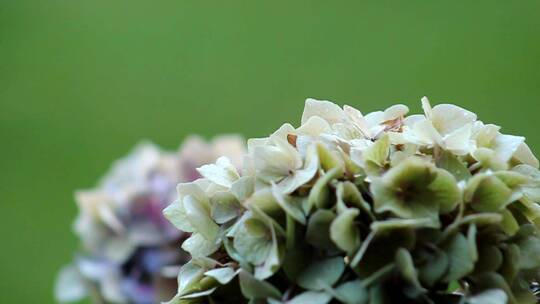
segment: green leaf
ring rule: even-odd
[[[433,204],[438,204],[440,213],[445,214],[452,212],[454,210],[461,200],[461,192],[457,185],[455,178],[451,174],[444,170],[438,169],[436,172],[436,177],[432,183],[427,186],[431,192],[428,198],[425,198],[431,200]]]
[[[452,174],[458,181],[465,180],[469,179],[472,176],[466,165],[455,155],[449,151],[443,150],[440,155],[436,159],[436,163],[437,167],[445,170]]]
[[[287,301],[287,304],[324,304],[329,303],[332,298],[332,296],[325,292],[315,291],[306,291],[298,295],[289,301]]]
[[[479,252],[479,257],[481,257],[477,262],[475,266],[474,272],[477,273],[490,272],[494,272],[498,270],[501,266],[503,262],[503,255],[501,251],[495,246],[491,244],[483,244],[478,244]]]
[[[520,229],[514,237],[513,240],[515,244],[519,246],[520,252],[519,267],[522,269],[534,269],[540,267],[540,238],[536,229],[532,224],[527,224],[520,227]]]
[[[460,191],[454,178],[447,172],[441,169],[438,169],[429,163],[414,157],[411,157],[401,162],[395,167],[391,169],[381,178],[374,178],[371,184],[370,188],[374,198],[374,207],[377,212],[382,213],[387,211],[391,212],[401,218],[438,218],[439,212],[446,213],[452,211],[460,200]]]
[[[370,225],[370,228],[378,233],[392,230],[409,228],[413,229],[426,228],[436,228],[436,229],[440,228],[440,223],[438,220],[431,218],[420,218],[416,219],[390,219],[382,221],[378,221],[374,222]]]
[[[443,244],[443,248],[445,251],[449,259],[449,268],[447,273],[442,280],[445,282],[450,282],[454,280],[458,280],[470,273],[474,268],[474,258],[469,246],[469,243],[465,237],[460,233],[456,233],[450,240]]]
[[[476,225],[472,224],[473,225],[470,225],[468,229],[467,234],[468,247],[470,255],[473,261],[476,262],[478,259],[478,250],[476,244],[476,240],[477,230]]]
[[[487,290],[498,289],[504,291],[508,298],[508,303],[517,304],[513,296],[511,289],[505,280],[500,274],[493,272],[488,272],[474,277],[473,280],[474,283],[472,287],[472,292],[482,292]]]
[[[419,274],[419,278],[421,282],[430,287],[433,286],[447,273],[449,265],[449,260],[445,252],[441,250],[434,246],[434,253],[427,255],[425,261],[420,265],[418,270]]]
[[[332,223],[336,216],[332,211],[324,209],[318,209],[309,219],[306,234],[306,242],[318,248],[323,249],[333,249],[336,247],[330,237],[330,227]]]
[[[244,296],[249,299],[262,299],[269,298],[280,299],[282,295],[280,291],[275,287],[266,281],[258,280],[249,273],[245,271],[241,271],[239,274],[239,278],[241,291]]]
[[[334,291],[335,297],[344,303],[349,304],[368,304],[369,296],[368,292],[362,284],[360,280],[355,280],[353,281],[349,281],[342,284],[337,287]]]
[[[304,225],[306,224],[306,219],[304,214],[302,210],[301,198],[297,198],[283,193],[279,190],[275,184],[272,184],[272,192],[277,202],[284,211],[293,218],[301,224]]]
[[[363,158],[366,163],[370,162],[374,164],[379,167],[384,167],[388,158],[390,151],[390,140],[388,135],[385,134],[373,144],[364,150],[363,155],[362,153]]]
[[[314,290],[321,290],[336,283],[345,269],[345,265],[343,257],[337,257],[315,262],[312,264],[299,275],[297,281],[298,285],[305,289]]]
[[[507,247],[502,249],[503,257],[503,262],[499,270],[500,274],[504,277],[507,282],[513,282],[517,275],[519,271],[520,257],[520,250],[518,246],[514,244],[509,244]]]
[[[514,171],[496,171],[498,172],[494,172],[494,177],[495,176],[504,183],[506,184],[506,186],[513,189],[513,188],[524,185],[530,182],[530,178],[524,175]]]
[[[411,255],[408,250],[403,248],[399,248],[396,252],[395,259],[396,266],[401,275],[405,281],[422,292],[425,292],[425,289],[421,285],[418,279],[418,273],[416,269]]]
[[[371,207],[363,198],[361,193],[358,189],[353,183],[349,181],[339,182],[336,191],[338,201],[339,201],[345,206],[351,207],[355,207],[367,213],[372,217],[371,211]]]
[[[478,175],[470,179],[465,189],[465,198],[466,200],[474,210],[481,212],[497,212],[502,210],[510,203],[509,198],[511,197],[512,191],[500,180],[496,177],[491,175]]]
[[[292,281],[296,281],[298,275],[306,266],[310,261],[312,248],[305,242],[303,231],[300,226],[299,228],[297,222],[289,216],[287,217],[286,236],[286,246],[285,255],[283,263],[283,269],[288,278]]]
[[[329,150],[321,143],[316,143],[316,147],[320,162],[321,168],[326,172],[336,168],[339,168],[340,174],[344,174],[344,164],[340,156],[335,152]]]
[[[355,208],[349,208],[337,216],[332,222],[330,228],[330,238],[337,246],[339,248],[350,254],[354,252],[360,245],[360,236],[359,231],[354,222],[354,219],[358,216],[360,212]]]
[[[501,224],[501,227],[506,234],[510,236],[513,236],[519,229],[519,225],[518,223],[512,214],[508,209],[505,209],[501,212],[503,217]]]
[[[311,212],[313,207],[324,208],[328,207],[330,203],[329,200],[330,196],[330,192],[328,188],[328,184],[334,179],[341,175],[340,167],[335,167],[326,173],[316,181],[315,185],[314,185],[309,194],[308,201],[308,213]]]

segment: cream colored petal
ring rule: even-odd
[[[292,133],[297,134],[305,135],[318,136],[322,133],[325,132],[330,132],[331,128],[327,121],[317,116],[312,116],[302,126],[292,132]]]
[[[73,265],[62,267],[55,284],[55,296],[58,301],[64,303],[69,302],[73,302],[78,301],[84,298],[88,293],[84,283],[78,270]]]
[[[539,168],[539,161],[532,152],[531,150],[526,143],[521,143],[518,147],[516,151],[513,156],[517,160],[522,163],[527,164],[536,168]]]
[[[260,178],[267,182],[277,181],[287,176],[296,169],[296,158],[278,147],[274,146],[259,146],[254,149],[253,156],[253,160],[254,166],[259,178]]]
[[[271,134],[269,138],[272,143],[276,144],[276,142],[285,141],[287,141],[287,136],[290,134],[294,134],[295,130],[295,129],[291,124],[287,123],[285,124],[284,124],[277,130],[272,134]]]
[[[377,111],[369,113],[363,117],[365,118],[365,119],[370,127],[373,126],[378,125],[384,122],[385,120],[385,113],[382,111]]]
[[[474,143],[471,139],[472,124],[469,123],[456,130],[449,134],[444,137],[444,142],[446,149],[452,152],[457,155],[465,155],[470,153],[474,148]]]
[[[359,110],[356,109],[347,105],[344,106],[344,111],[349,120],[355,125],[366,138],[371,138],[372,136],[370,129],[370,126],[367,121]]]
[[[197,169],[201,175],[214,183],[227,188],[231,186],[239,177],[236,168],[232,164],[230,160],[226,157],[219,157],[215,164],[211,164],[202,166],[201,168]]]
[[[404,116],[409,112],[409,108],[405,105],[401,104],[397,104],[387,108],[384,112],[384,120],[387,121],[396,119]]]
[[[430,103],[427,97],[425,96],[421,98],[421,100],[422,108],[424,112],[426,118],[431,119],[432,117],[432,108]]]
[[[504,162],[508,162],[516,152],[520,146],[524,143],[525,138],[524,137],[509,135],[499,134],[494,140],[492,149],[494,150],[497,156],[500,160]]]
[[[500,127],[492,124],[485,125],[481,122],[477,121],[474,125],[473,130],[473,138],[477,141],[477,146],[482,147],[489,147],[493,141],[499,133]]]
[[[446,134],[450,133],[467,124],[472,123],[477,119],[476,114],[455,105],[449,104],[440,104],[433,107],[431,116],[430,118],[432,122],[434,127],[442,134]]]
[[[307,122],[308,119],[313,116],[318,116],[322,118],[332,125],[332,124],[340,122],[344,120],[345,116],[343,111],[340,107],[333,103],[329,101],[312,99],[313,98],[308,98],[305,102],[305,106],[302,117],[301,122],[302,125]]]
[[[420,121],[415,124],[412,129],[412,137],[418,139],[419,143],[428,144],[436,144],[440,146],[444,146],[443,139],[439,133],[435,128],[430,120],[425,119],[425,120]]]

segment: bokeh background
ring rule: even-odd
[[[140,138],[150,139],[167,148],[176,149],[187,133],[198,133],[208,137],[218,133],[239,132],[249,137],[266,136],[284,122],[298,123],[306,96],[352,104],[365,112],[384,108],[396,102],[405,103],[415,111],[420,110],[419,99],[427,94],[433,103],[446,102],[458,103],[478,113],[481,119],[502,125],[507,133],[524,135],[533,149],[540,152],[539,120],[540,99],[540,1],[295,1],[71,0],[0,0],[0,303],[54,303],[52,289],[57,269],[71,258],[78,243],[70,229],[76,213],[72,195],[74,189],[93,186],[114,159],[124,155]]]

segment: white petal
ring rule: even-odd
[[[204,273],[205,275],[213,278],[221,284],[224,285],[228,284],[239,272],[241,270],[236,271],[231,267],[226,267],[224,268],[218,268],[210,270]]]
[[[492,124],[484,125],[482,122],[478,121],[474,123],[473,130],[473,137],[477,142],[478,147],[489,147],[494,139],[499,133],[500,127]]]
[[[440,146],[445,146],[442,138],[438,131],[434,127],[431,121],[426,119],[418,122],[414,125],[412,130],[414,135],[421,143],[426,144],[436,144]]]
[[[181,248],[190,254],[194,258],[205,257],[210,255],[219,249],[221,243],[216,240],[212,241],[208,240],[199,233],[193,233],[190,237],[183,242]]]
[[[188,195],[183,200],[183,206],[185,210],[187,219],[190,221],[191,226],[195,228],[194,230],[201,234],[208,240],[212,241],[216,239],[218,235],[219,227],[211,218],[207,209],[202,205],[193,197]]]
[[[416,114],[412,115],[406,116],[403,122],[405,126],[412,127],[417,123],[417,122],[422,121],[427,119],[425,115]]]
[[[404,116],[409,112],[409,108],[405,105],[401,104],[397,104],[387,108],[384,112],[384,120],[387,121],[396,119]]]
[[[308,147],[306,154],[306,160],[303,168],[292,171],[283,181],[279,182],[277,186],[279,190],[284,193],[289,194],[293,192],[301,186],[305,184],[311,180],[315,175],[318,169],[319,163],[319,159],[314,144]]]
[[[55,284],[55,295],[56,299],[60,302],[73,302],[78,301],[84,298],[88,293],[81,276],[78,271],[74,266],[70,265],[62,268],[59,274]]]
[[[270,138],[249,138],[247,142],[248,153],[253,153],[253,152],[256,147],[268,145],[269,139]]]
[[[330,131],[330,126],[327,121],[317,116],[312,116],[307,120],[305,124],[304,124],[293,132],[295,134],[310,135],[315,136],[319,136],[321,133]]]
[[[283,141],[287,141],[287,137],[289,134],[293,134],[295,131],[295,129],[291,124],[288,123],[284,124],[277,130],[272,134],[271,134],[269,138],[270,142],[274,143]]]
[[[117,271],[112,271],[107,274],[103,280],[100,285],[103,296],[106,300],[115,303],[126,303],[127,299],[122,292],[121,287],[121,276]]]
[[[194,232],[194,227],[190,223],[183,205],[180,200],[176,200],[164,209],[163,213],[166,219],[170,222],[178,229],[185,232]]]
[[[239,177],[239,176],[235,168],[227,157],[219,157],[215,164],[211,164],[200,167],[198,170],[201,175],[216,184],[229,188],[235,180],[236,181]]]
[[[499,159],[504,162],[508,162],[516,152],[520,146],[524,143],[525,138],[524,137],[509,135],[499,134],[494,140],[493,145],[493,149],[496,153]]]
[[[307,122],[308,119],[313,116],[318,116],[324,119],[330,124],[338,123],[344,120],[345,116],[341,108],[335,104],[329,101],[319,100],[308,98],[305,102],[305,106],[302,117],[301,122],[302,125]]]
[[[522,143],[514,154],[513,157],[517,159],[518,161],[522,163],[527,164],[536,168],[539,168],[539,161],[535,156],[530,149],[527,144],[523,143]]]
[[[356,109],[347,105],[344,106],[344,111],[348,118],[360,131],[366,138],[371,138],[372,136],[370,129],[370,126],[367,121],[359,110]]]
[[[466,155],[472,151],[474,142],[471,142],[471,136],[472,124],[467,124],[462,127],[458,129],[444,137],[444,142],[447,149],[455,154],[460,155]]]
[[[425,96],[421,98],[422,109],[423,109],[426,118],[431,119],[432,115],[432,108],[430,103],[427,97]]]
[[[273,140],[280,146],[271,146],[269,145],[256,147],[253,152],[253,159],[255,168],[260,178],[267,182],[278,181],[289,175],[302,165],[302,160],[298,151],[287,142],[277,138]]]
[[[477,119],[476,114],[457,106],[450,104],[439,104],[432,109],[432,113],[430,118],[432,122],[434,127],[442,134],[447,134],[467,124],[472,123]]]
[[[369,113],[363,117],[366,119],[368,125],[371,126],[379,125],[385,121],[385,113],[382,111],[377,111]]]

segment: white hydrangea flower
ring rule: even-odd
[[[502,134],[499,127],[478,120],[476,114],[455,105],[441,104],[432,107],[426,97],[422,99],[423,114],[407,116],[410,109],[401,104],[363,115],[359,110],[347,105],[342,108],[331,101],[306,99],[300,127],[286,123],[268,137],[249,139],[241,170],[229,158],[219,158],[215,163],[198,168],[202,179],[178,185],[178,198],[165,209],[164,214],[176,228],[193,234],[181,245],[193,258],[180,269],[178,293],[168,304],[176,304],[215,295],[214,291],[237,277],[242,295],[253,302],[264,299],[273,304],[316,299],[326,303],[332,299],[348,302],[337,290],[353,292],[359,280],[351,281],[333,290],[344,270],[353,277],[359,274],[345,270],[346,266],[360,272],[365,270],[357,267],[365,255],[384,256],[385,244],[379,241],[376,252],[366,252],[377,237],[395,230],[442,229],[441,237],[451,237],[462,225],[471,224],[466,237],[460,232],[447,251],[449,256],[463,258],[459,251],[475,245],[476,225],[499,223],[505,217],[504,229],[510,234],[516,233],[519,226],[506,206],[518,201],[525,217],[532,221],[540,218],[540,208],[533,202],[540,198],[538,191],[538,162],[521,137]],[[396,256],[402,275],[410,284],[421,287],[409,252],[401,247]],[[447,283],[464,276],[475,267],[467,264],[459,269],[436,269],[440,279]],[[289,281],[300,290],[287,289],[284,294],[269,281],[281,269],[280,280]],[[394,272],[393,256],[389,256],[390,262],[381,270]],[[313,263],[304,266],[303,256]],[[319,255],[326,255],[328,259],[318,261]],[[380,279],[380,271],[370,277]],[[303,290],[291,300],[290,292],[297,293]],[[303,250],[304,256],[294,255]],[[295,262],[287,264],[287,257]],[[432,244],[434,249],[442,244]]]

